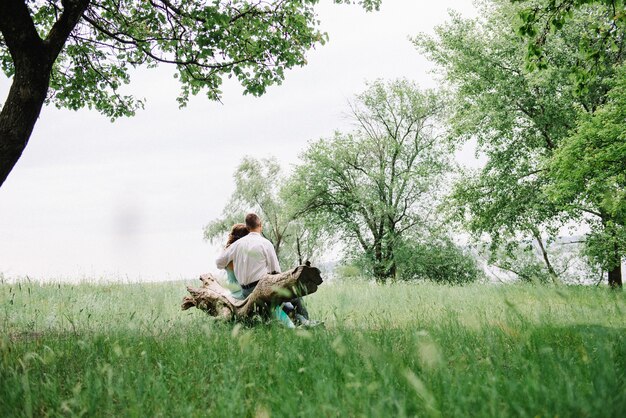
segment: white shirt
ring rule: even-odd
[[[246,285],[258,281],[266,274],[275,271],[280,273],[280,268],[276,253],[274,248],[270,241],[263,237],[257,232],[250,232],[249,234],[239,239],[225,249],[217,259],[216,264],[219,269],[223,269],[233,260],[234,274],[240,285]]]

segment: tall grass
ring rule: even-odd
[[[328,283],[306,299],[312,316],[325,321],[325,329],[291,331],[273,323],[250,328],[214,321],[198,310],[179,311],[179,304],[188,282],[147,284],[74,285],[21,283],[0,285],[0,416],[372,416],[490,416],[566,416],[623,417],[626,411],[626,296],[605,289],[581,287],[561,288],[479,285],[452,287],[423,284],[374,285],[366,282]]]

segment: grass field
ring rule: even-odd
[[[363,282],[327,283],[307,299],[311,316],[325,321],[326,329],[287,330],[274,323],[248,328],[214,321],[198,310],[179,311],[179,304],[188,283],[44,285],[24,283],[0,285],[0,416],[216,416],[389,417],[394,416],[459,417],[554,416],[626,417],[626,298],[623,293],[599,288],[574,287],[553,289],[529,286],[474,285],[466,287],[447,287],[428,284],[399,284],[381,286]]]

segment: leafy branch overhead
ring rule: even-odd
[[[242,0],[205,2],[186,0],[98,0],[30,1],[27,5],[32,21],[26,16],[20,26],[31,26],[31,41],[36,41],[35,35],[46,44],[56,44],[56,49],[62,49],[52,71],[49,100],[61,107],[76,109],[86,106],[95,108],[111,118],[131,114],[143,103],[119,92],[121,86],[130,80],[129,69],[138,66],[153,67],[161,63],[175,65],[181,85],[180,105],[186,104],[190,95],[204,90],[211,100],[220,99],[220,86],[224,76],[238,78],[246,93],[257,95],[264,93],[267,86],[281,82],[284,77],[284,69],[306,64],[305,54],[308,49],[325,42],[327,36],[318,29],[318,22],[313,7],[318,1],[254,1]],[[11,33],[3,34],[0,54],[3,70],[8,77],[14,74],[14,65],[11,50]],[[73,9],[80,19],[72,29],[67,17]],[[359,2],[369,10],[378,7],[378,1],[371,0]],[[70,31],[66,42],[63,46],[59,30]]]
[[[153,68],[160,64],[172,65],[180,84],[179,105],[185,106],[191,96],[203,91],[210,100],[220,100],[222,79],[234,77],[243,86],[245,94],[262,95],[268,86],[281,83],[285,76],[285,70],[306,64],[306,51],[325,43],[327,36],[320,28],[315,9],[318,0],[4,0],[0,4],[0,69],[13,80],[11,89],[0,114],[0,185],[4,182],[25,149],[43,104],[47,102],[69,109],[92,108],[111,118],[133,115],[143,105],[143,101],[123,92],[122,86],[130,82],[130,70],[139,67]],[[334,0],[335,3],[356,3],[368,10],[378,9],[380,0]]]
[[[546,53],[545,47],[551,37],[564,28],[568,22],[575,18],[578,11],[593,17],[586,33],[582,33],[578,41],[578,66],[573,74],[576,78],[580,88],[584,89],[589,81],[602,73],[606,66],[612,65],[606,59],[607,51],[620,55],[624,48],[624,38],[622,34],[626,25],[626,5],[623,0],[551,0],[539,2],[532,2],[525,0],[510,0],[514,3],[520,3],[522,7],[518,14],[519,22],[517,29],[519,35],[527,39],[527,64],[530,69],[540,68],[545,69],[549,64],[549,57]]]

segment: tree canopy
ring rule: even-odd
[[[563,29],[574,16],[580,12],[593,15],[594,20],[589,22],[590,31],[581,35],[577,43],[580,53],[578,65],[572,69],[579,85],[584,88],[586,83],[600,74],[610,65],[604,58],[607,50],[622,51],[624,47],[624,38],[622,34],[626,25],[626,6],[623,0],[548,0],[544,1],[512,0],[513,3],[520,3],[522,7],[519,12],[520,22],[517,28],[517,32],[528,40],[528,67],[532,69],[537,68],[546,68],[549,64],[549,59],[545,53],[544,47],[551,35]]]
[[[494,245],[534,240],[539,248],[545,267],[553,278],[557,276],[546,248],[546,239],[556,236],[560,227],[573,218],[584,223],[584,216],[548,196],[546,189],[553,181],[547,166],[549,160],[576,128],[579,115],[593,113],[604,104],[612,87],[616,68],[624,62],[624,51],[604,51],[603,60],[613,65],[605,67],[603,76],[595,78],[585,89],[580,89],[572,74],[580,64],[579,39],[590,35],[599,11],[574,13],[562,28],[547,38],[542,49],[549,64],[540,72],[529,71],[526,65],[526,46],[514,30],[522,6],[499,1],[482,3],[482,16],[476,19],[465,19],[453,14],[449,23],[437,27],[435,36],[420,35],[415,40],[416,46],[438,65],[445,80],[452,86],[453,94],[449,123],[452,135],[466,140],[477,139],[478,151],[487,157],[486,165],[478,172],[470,174],[457,185],[454,194],[456,208],[470,230],[477,235],[488,234]],[[593,213],[592,208],[581,205],[580,210]]]
[[[607,102],[592,114],[583,114],[574,134],[570,136],[553,156],[548,167],[553,180],[548,189],[549,198],[562,205],[569,206],[574,210],[585,208],[596,215],[590,220],[591,232],[586,248],[588,255],[607,270],[617,276],[617,270],[626,251],[626,79],[623,68],[616,78],[616,86],[609,92]],[[613,285],[617,285],[620,277],[615,277],[609,282]]]
[[[345,238],[363,251],[370,262],[376,279],[383,280],[396,275],[395,251],[408,231],[428,228],[428,221],[434,219],[436,197],[449,166],[450,146],[445,141],[439,120],[444,108],[441,97],[432,91],[423,91],[406,79],[386,83],[381,81],[373,82],[366,91],[358,96],[352,107],[352,114],[357,126],[354,131],[347,133],[337,132],[333,137],[313,142],[301,157],[303,163],[296,168],[293,195],[299,199],[303,214],[319,216],[333,235]]]
[[[44,101],[69,109],[92,108],[112,118],[132,115],[143,105],[142,101],[123,93],[121,87],[130,81],[130,69],[142,66],[150,68],[162,64],[174,65],[182,89],[177,101],[182,105],[186,104],[190,96],[203,91],[211,101],[221,97],[220,86],[224,77],[234,77],[243,85],[245,94],[262,95],[268,86],[282,82],[285,70],[306,64],[305,53],[314,46],[325,42],[326,36],[319,28],[315,7],[319,0],[148,0],[5,0],[0,3],[0,65],[4,73],[13,79],[11,89],[0,114],[0,186],[6,178],[26,146]],[[334,0],[335,3],[358,3],[368,10],[377,9],[380,0]]]

